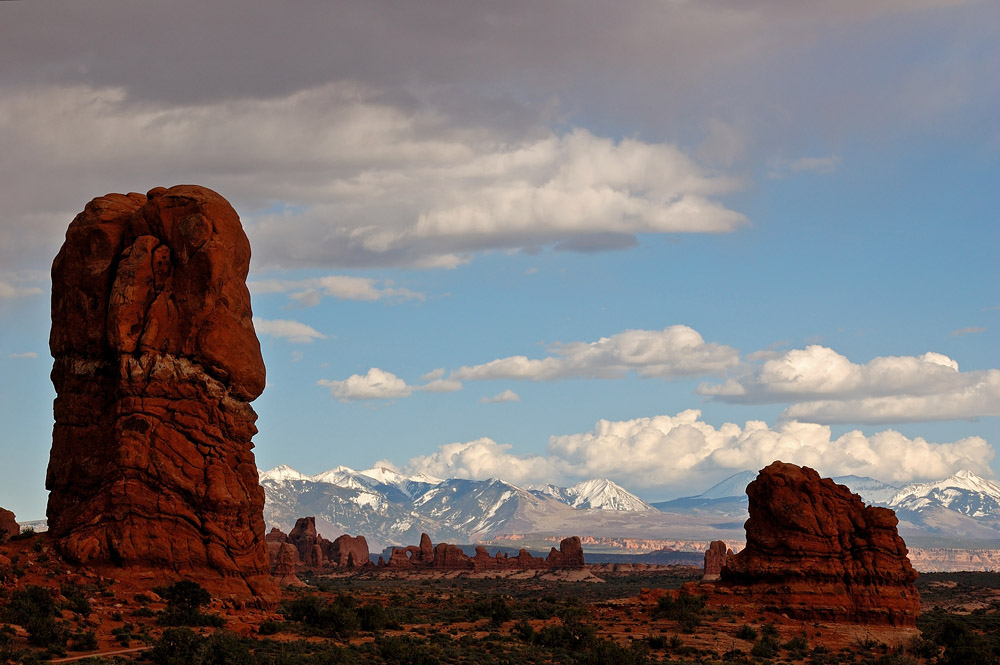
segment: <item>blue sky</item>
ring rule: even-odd
[[[287,463],[306,473],[385,462],[407,472],[566,483],[605,475],[651,500],[696,493],[729,474],[780,459],[813,465],[826,474],[858,473],[897,483],[938,478],[964,467],[995,478],[1000,421],[998,220],[1000,164],[998,6],[989,2],[752,3],[513,3],[501,14],[467,3],[304,3],[293,15],[274,8],[234,11],[221,1],[196,21],[160,14],[153,3],[98,2],[56,8],[49,3],[0,3],[0,194],[7,210],[0,224],[0,502],[26,520],[44,515],[44,474],[52,430],[47,272],[69,220],[94,196],[192,181],[218,190],[239,210],[253,246],[251,289],[268,374],[255,443],[260,468]]]

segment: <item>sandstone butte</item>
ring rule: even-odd
[[[20,527],[16,520],[14,513],[1,507],[0,508],[0,542],[3,542],[12,537],[20,534]]]
[[[720,593],[738,594],[761,608],[800,619],[905,626],[913,626],[921,608],[914,582],[917,576],[908,559],[906,546],[896,530],[898,521],[893,510],[865,505],[858,495],[809,468],[775,461],[763,470],[747,488],[750,516],[745,525],[747,545],[740,553],[726,557],[717,589]]]
[[[181,577],[197,580],[218,597],[268,606],[278,601],[278,586],[270,577],[262,511],[264,500],[251,447],[257,416],[249,404],[264,390],[265,370],[254,328],[247,285],[250,246],[236,212],[222,196],[204,187],[182,185],[141,194],[110,194],[92,200],[72,222],[52,269],[52,325],[50,337],[55,391],[53,440],[46,480],[50,536],[65,560],[93,568],[113,567],[112,575],[163,583]]]
[[[496,570],[529,570],[579,568],[584,568],[584,557],[580,538],[575,536],[561,540],[558,550],[553,547],[546,558],[532,556],[527,550],[521,549],[516,557],[510,557],[500,552],[491,557],[483,546],[477,546],[475,556],[469,558],[459,546],[443,543],[433,545],[428,534],[422,534],[419,546],[400,547],[394,548],[388,561],[379,560],[379,567],[391,570],[406,570],[421,569],[487,571]]]

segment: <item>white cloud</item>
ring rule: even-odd
[[[403,288],[396,288],[391,281],[340,275],[330,275],[322,277],[299,280],[282,280],[272,279],[251,281],[248,286],[255,293],[290,293],[290,297],[298,306],[309,307],[318,305],[324,296],[343,300],[372,301],[384,299],[399,300],[424,300],[426,295]]]
[[[24,352],[22,353],[13,353],[9,354],[9,357],[15,359],[33,359],[38,357],[38,354],[35,352]]]
[[[950,443],[933,443],[888,429],[868,436],[855,430],[834,439],[828,426],[790,421],[773,428],[761,421],[748,421],[742,426],[729,422],[717,427],[703,421],[699,410],[686,410],[674,416],[665,415],[624,421],[600,420],[590,432],[550,437],[547,456],[511,454],[511,446],[498,444],[489,439],[443,445],[433,455],[414,457],[407,466],[408,471],[423,471],[439,477],[487,478],[500,477],[516,483],[549,482],[607,477],[630,488],[667,488],[673,493],[697,493],[716,480],[744,469],[759,469],[776,460],[811,466],[826,476],[858,474],[897,484],[938,479],[965,468],[991,476],[989,464],[995,452],[981,437],[969,437]]]
[[[424,385],[416,387],[418,390],[435,393],[447,393],[460,391],[463,387],[461,382],[453,379],[436,379],[430,381]]]
[[[959,329],[952,331],[951,335],[955,337],[959,337],[971,334],[975,334],[982,333],[987,331],[987,327],[967,327],[965,328]]]
[[[509,444],[499,444],[487,437],[464,443],[451,443],[440,446],[436,453],[412,458],[405,467],[409,474],[422,473],[441,478],[465,478],[481,480],[492,478],[498,478],[517,484],[537,484],[558,481],[561,476],[550,460],[542,456],[516,456],[507,452],[513,447]]]
[[[716,385],[702,384],[697,393],[727,402],[752,404],[792,402],[783,414],[783,418],[824,423],[885,423],[959,419],[1000,414],[1000,369],[961,372],[956,361],[942,354],[931,352],[918,356],[900,356],[878,357],[865,364],[857,364],[828,347],[813,345],[766,358],[761,365],[744,376]]]
[[[320,380],[318,385],[330,388],[333,397],[343,402],[367,400],[393,399],[407,397],[412,394],[413,388],[392,373],[373,367],[364,375],[355,374],[344,380],[340,381]]]
[[[5,299],[10,299],[43,294],[42,289],[37,287],[17,287],[0,280],[0,300]]]
[[[736,180],[707,171],[673,144],[604,138],[580,127],[561,134],[533,123],[515,130],[455,117],[432,104],[355,81],[336,81],[281,95],[184,103],[138,101],[124,88],[79,85],[6,88],[0,100],[0,141],[27,173],[44,173],[51,182],[69,181],[84,168],[101,176],[100,182],[171,184],[179,180],[210,183],[242,212],[258,268],[320,266],[456,266],[481,251],[538,247],[551,244],[623,247],[622,240],[638,233],[728,233],[748,221],[713,198],[740,186]],[[64,219],[61,224],[45,224],[46,243],[55,244],[73,211],[107,186],[84,181],[60,190],[50,209],[37,213],[37,200],[11,186],[10,220],[15,229],[33,236],[39,232],[28,216],[42,213]],[[377,296],[366,284],[331,282],[298,292],[307,305],[321,295],[368,299]],[[396,297],[419,297],[399,289]]]
[[[484,404],[490,404],[512,402],[516,402],[520,401],[520,397],[510,389],[507,389],[492,397],[484,397],[480,399],[480,402]]]
[[[285,340],[294,343],[303,344],[310,343],[317,339],[326,339],[326,335],[303,323],[297,321],[281,319],[271,320],[254,317],[253,323],[257,333]]]
[[[698,332],[688,326],[674,325],[661,331],[629,330],[591,342],[556,343],[550,349],[554,355],[539,359],[530,359],[524,356],[514,356],[495,360],[480,365],[463,367],[453,372],[452,377],[465,380],[513,379],[539,381],[580,377],[601,378],[619,378],[629,371],[636,371],[640,376],[668,379],[721,372],[738,364],[738,353],[734,348],[714,343],[706,343]]]

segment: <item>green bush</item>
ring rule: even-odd
[[[758,633],[753,627],[745,623],[735,634],[736,638],[748,641],[752,641],[756,640]]]

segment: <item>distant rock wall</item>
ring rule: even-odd
[[[264,499],[251,449],[257,416],[249,405],[264,389],[265,370],[251,318],[250,298],[246,283],[251,248],[235,211],[223,197],[206,188],[183,185],[142,194],[113,194],[93,199],[69,226],[64,243],[53,264],[51,348],[55,391],[53,440],[47,475],[49,528],[59,550],[68,560],[93,566],[107,565],[195,579],[218,595],[275,602],[278,590],[270,578],[262,512]]]
[[[829,479],[821,479],[814,469],[774,461],[747,488],[750,518],[746,523],[747,546],[740,553],[727,558],[721,570],[721,580],[730,590],[753,599],[756,604],[801,619],[913,626],[921,606],[914,582],[917,576],[909,562],[905,545],[897,532],[897,520],[892,510],[864,505],[859,496]]]
[[[469,558],[459,546],[443,543],[434,546],[427,534],[421,534],[420,546],[398,547],[393,549],[387,562],[380,558],[379,567],[391,570],[413,570],[426,569],[463,571],[570,569],[584,567],[584,556],[580,538],[575,536],[563,539],[558,550],[553,547],[546,558],[534,557],[526,549],[521,549],[517,556],[512,557],[500,552],[491,557],[484,546],[477,546],[475,556]]]
[[[286,545],[294,551],[294,562],[297,567],[314,568],[328,568],[359,569],[372,566],[366,539],[362,536],[353,537],[347,534],[343,534],[331,542],[318,533],[315,524],[315,516],[298,518],[293,528],[287,536],[277,528],[273,528],[267,536],[269,548],[275,553],[280,551],[274,548],[276,544]]]

